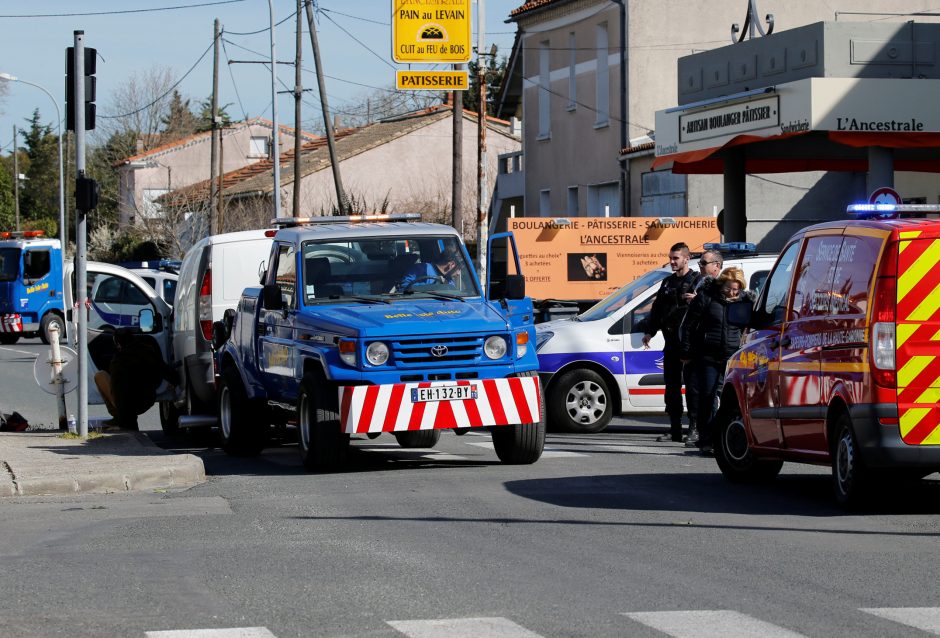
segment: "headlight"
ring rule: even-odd
[[[539,351],[554,335],[554,333],[548,330],[542,331],[536,330],[536,351]]]
[[[369,363],[375,366],[380,366],[386,363],[389,358],[389,348],[384,342],[373,342],[367,347],[366,354],[366,358]]]
[[[528,331],[516,333],[516,358],[523,358],[528,350],[529,336]]]
[[[356,342],[352,340],[344,339],[339,341],[338,347],[341,360],[349,366],[355,367],[356,363]]]
[[[507,350],[507,344],[505,339],[499,336],[492,336],[487,338],[484,344],[484,352],[487,357],[494,360],[505,357]]]

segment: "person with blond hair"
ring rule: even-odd
[[[715,402],[722,384],[727,361],[740,347],[742,329],[728,322],[729,309],[736,303],[753,303],[755,295],[746,289],[746,282],[743,271],[736,267],[729,267],[720,273],[717,278],[707,278],[690,305],[685,318],[680,351],[680,357],[689,369],[686,394],[690,419],[694,419],[698,432],[698,440],[690,443],[709,455],[712,450],[712,434],[711,421],[714,415]]]

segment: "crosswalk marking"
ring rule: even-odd
[[[584,457],[589,455],[583,453],[557,449],[552,447],[546,446],[543,451],[541,458],[557,458],[580,457]],[[486,442],[482,441],[478,442],[468,441],[466,444],[490,450],[494,449],[492,442]]]
[[[482,617],[480,618],[460,618],[425,620],[387,621],[393,628],[411,638],[478,638],[483,635],[489,638],[542,638],[541,636],[505,618],[499,617]]]
[[[757,619],[739,612],[728,610],[715,610],[711,611],[677,611],[624,613],[625,616],[675,638],[805,638],[803,635]]]
[[[147,638],[276,638],[276,636],[264,627],[239,627],[241,628],[176,630],[164,631],[149,631],[145,633]]]
[[[940,607],[922,607],[920,608],[861,608],[860,611],[867,613],[940,636]]]

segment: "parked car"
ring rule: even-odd
[[[178,279],[178,275],[174,272],[161,269],[152,269],[143,268],[139,269],[131,269],[138,275],[160,295],[168,304],[172,306],[174,302]]]
[[[166,433],[175,433],[182,423],[186,427],[209,426],[216,424],[217,403],[212,338],[212,324],[221,320],[227,309],[235,310],[244,288],[258,284],[271,248],[274,230],[252,230],[215,235],[202,239],[187,252],[180,268],[174,304],[173,332],[170,352],[172,362],[180,367],[181,381],[173,398],[160,402],[161,425]]]
[[[664,412],[663,337],[659,333],[651,340],[649,349],[644,348],[642,338],[655,295],[664,279],[671,274],[670,268],[664,267],[649,272],[624,286],[583,313],[572,317],[535,325],[539,372],[546,395],[549,427],[556,430],[586,433],[604,431],[614,414],[660,413]],[[725,267],[736,266],[743,269],[750,289],[759,291],[776,257],[757,254],[753,245],[733,246],[717,244],[716,248],[723,251]]]
[[[748,320],[749,330],[738,353],[731,358],[715,426],[715,458],[726,477],[737,482],[773,478],[784,461],[831,465],[833,492],[838,503],[849,506],[859,502],[869,487],[893,479],[918,479],[940,469],[940,416],[937,363],[940,310],[936,289],[940,286],[940,219],[906,217],[927,210],[937,214],[940,206],[855,207],[861,218],[810,226],[796,233],[785,245]]]

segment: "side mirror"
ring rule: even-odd
[[[751,327],[754,316],[753,307],[752,303],[748,302],[731,303],[728,308],[728,315],[727,317],[728,323],[739,328],[743,329]]]
[[[149,308],[144,308],[139,311],[138,316],[138,325],[141,332],[146,334],[154,332],[155,323],[154,318],[154,311]]]
[[[266,263],[267,262],[263,261],[259,263],[258,275],[259,277],[259,284],[263,285],[266,277]]]
[[[510,274],[506,275],[505,286],[505,299],[525,299],[525,276],[518,274]]]
[[[215,350],[219,352],[229,338],[230,333],[223,320],[213,322],[212,327],[212,345]]]
[[[275,284],[268,284],[263,286],[263,293],[262,293],[264,308],[268,310],[280,310],[284,307],[281,289],[279,285]]]

